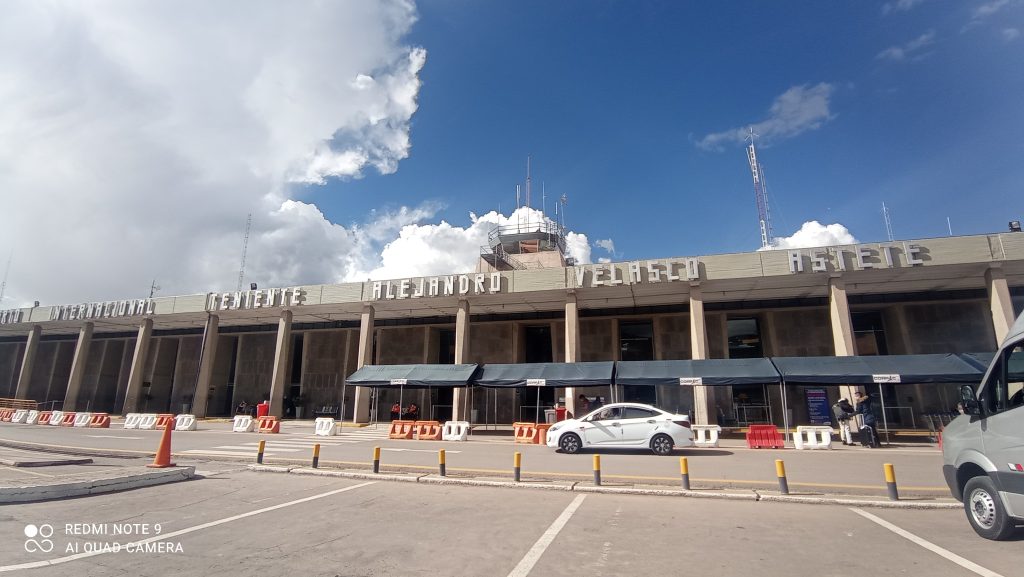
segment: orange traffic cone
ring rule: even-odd
[[[171,433],[173,421],[168,421],[165,427],[158,450],[153,463],[146,466],[152,468],[164,468],[177,466],[170,462],[171,454]]]

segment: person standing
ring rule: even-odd
[[[589,401],[585,395],[580,394],[576,401],[576,413],[580,418],[590,412],[590,405]]]
[[[861,431],[861,434],[870,434],[870,439],[866,443],[862,438],[862,444],[869,446],[873,448],[878,448],[880,444],[877,426],[877,420],[873,411],[873,403],[871,397],[859,391],[855,394],[857,403],[856,412],[862,416],[864,427]],[[864,431],[865,427],[869,431]]]
[[[840,430],[840,436],[844,445],[854,445],[850,424],[850,421],[855,413],[855,409],[846,398],[843,398],[833,405],[832,409]]]

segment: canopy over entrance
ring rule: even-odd
[[[611,361],[601,362],[551,363],[509,364],[484,364],[473,380],[473,384],[489,387],[521,387],[525,386],[548,387],[579,387],[608,385],[612,383],[615,363]]]
[[[743,385],[776,384],[780,383],[780,376],[770,361],[765,358],[745,359],[672,360],[656,361],[620,361],[616,363],[615,383],[621,385]]]
[[[923,354],[913,355],[822,357],[771,357],[786,383],[841,384],[861,385],[871,384],[974,383],[980,381],[983,371],[957,354]]]
[[[478,366],[474,364],[443,365],[439,364],[411,364],[409,365],[366,365],[355,372],[347,380],[347,384],[370,387],[462,387],[467,386]]]

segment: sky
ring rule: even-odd
[[[888,207],[897,240],[998,232],[1024,216],[1024,163],[1019,162],[1024,126],[1024,0],[756,1],[542,1],[399,0],[170,2],[15,0],[4,3],[0,29],[0,269],[4,283],[0,310],[40,302],[45,305],[231,290],[238,285],[247,217],[252,216],[243,282],[275,287],[472,271],[490,227],[529,218],[555,218],[555,202],[564,195],[570,253],[582,263],[754,251],[761,246],[757,210],[743,136],[753,127],[766,180],[776,247],[886,241],[882,202]],[[525,186],[527,158],[531,167],[531,206],[517,209],[516,184]]]

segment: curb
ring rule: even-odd
[[[187,480],[194,476],[194,467],[188,466],[161,470],[140,472],[134,474],[80,481],[41,485],[29,485],[13,487],[0,487],[0,504],[21,503],[82,496],[120,491]]]
[[[4,447],[41,452],[94,457],[117,458],[130,458],[153,457],[156,453],[145,451],[111,450],[71,446],[56,446],[39,444],[35,443],[0,439],[0,447]]]
[[[91,458],[68,458],[66,459],[40,460],[28,460],[0,459],[0,465],[12,467],[42,467],[51,466],[74,465],[94,463]]]
[[[775,502],[826,505],[838,505],[894,509],[959,509],[963,506],[958,503],[949,503],[910,501],[880,501],[840,498],[773,495],[762,495],[758,493],[719,493],[715,492],[592,486],[575,483],[563,485],[544,483],[530,483],[461,479],[431,475],[401,475],[379,474],[282,466],[260,465],[247,465],[248,470],[256,472],[286,473],[363,480],[372,480],[447,485],[552,490],[583,493],[656,496],[717,499],[758,502]]]

